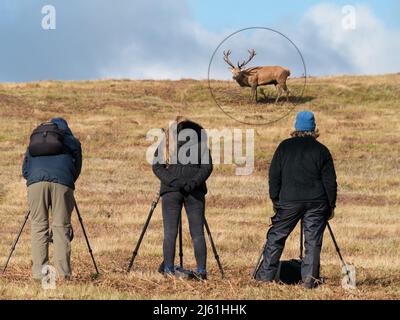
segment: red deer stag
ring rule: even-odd
[[[255,49],[248,50],[249,54],[249,58],[241,63],[237,62],[237,67],[230,61],[229,56],[231,54],[231,50],[226,51],[223,52],[224,60],[230,67],[234,80],[242,87],[251,87],[252,93],[252,101],[254,98],[257,103],[257,87],[260,86],[274,84],[277,90],[277,96],[275,102],[276,104],[284,91],[285,92],[287,101],[289,101],[289,91],[286,84],[286,80],[290,75],[290,70],[286,68],[278,66],[260,66],[243,69],[243,67],[249,63],[253,59],[256,54]]]

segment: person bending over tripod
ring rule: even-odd
[[[71,215],[75,204],[74,195],[75,183],[80,174],[82,165],[82,153],[80,141],[74,137],[66,121],[61,118],[54,118],[50,122],[42,124],[34,130],[31,136],[29,147],[25,154],[22,171],[23,177],[27,180],[29,208],[31,215],[31,220],[32,262],[33,260],[32,273],[33,279],[40,280],[46,275],[41,272],[48,263],[48,252],[49,242],[53,241],[55,249],[55,265],[58,276],[62,279],[69,279],[71,275],[70,257],[71,253],[71,242],[73,235],[71,223]],[[51,230],[52,237],[49,228],[49,211],[51,207],[53,219]]]
[[[192,121],[178,117],[165,133],[164,139],[156,151],[152,168],[154,173],[161,181],[160,194],[162,198],[162,210],[164,230],[163,252],[164,262],[164,274],[173,274],[176,243],[182,208],[184,206],[187,214],[197,265],[197,271],[194,276],[202,280],[207,279],[206,266],[207,251],[204,233],[205,213],[205,196],[207,192],[206,181],[211,174],[213,169],[211,157],[207,144],[207,138],[202,126]]]

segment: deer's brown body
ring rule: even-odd
[[[243,68],[256,54],[254,50],[249,50],[250,55],[247,61],[245,61],[235,67],[229,59],[230,51],[226,53],[224,51],[224,59],[231,67],[233,78],[241,87],[252,87],[252,97],[257,103],[257,87],[265,85],[275,85],[278,94],[275,103],[279,101],[279,99],[284,91],[288,102],[289,91],[286,84],[287,79],[290,75],[290,70],[286,68],[278,66],[262,66],[243,69]]]

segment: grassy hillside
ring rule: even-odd
[[[165,279],[155,272],[162,259],[162,221],[158,206],[136,261],[134,272],[125,274],[126,267],[148,212],[152,198],[159,185],[145,159],[145,152],[150,143],[144,139],[149,128],[164,127],[179,113],[198,121],[208,128],[253,128],[234,121],[224,115],[211,99],[206,82],[186,80],[178,81],[128,81],[46,82],[23,84],[0,84],[0,213],[2,221],[0,229],[0,265],[4,262],[26,209],[26,187],[20,175],[21,155],[25,150],[30,132],[39,123],[55,116],[65,117],[83,145],[84,167],[77,185],[76,195],[102,275],[97,279],[92,279],[93,268],[75,213],[73,217],[75,233],[73,248],[74,281],[46,291],[30,280],[30,241],[28,223],[6,274],[0,276],[0,299],[9,298],[39,299],[46,298],[77,299],[81,298],[156,299],[219,299],[351,299],[400,298],[400,258],[397,251],[400,246],[400,149],[398,145],[400,134],[400,75],[311,78],[302,99],[297,99],[296,110],[309,109],[315,112],[321,135],[320,140],[330,148],[335,159],[339,186],[338,207],[332,225],[345,258],[357,267],[358,289],[350,294],[340,287],[340,263],[327,232],[322,253],[322,274],[328,283],[315,291],[306,291],[298,287],[259,284],[249,279],[263,244],[272,210],[267,197],[267,171],[272,154],[278,143],[289,135],[294,121],[295,111],[279,122],[255,127],[255,171],[250,177],[235,176],[235,166],[217,165],[209,181],[207,217],[227,275],[226,280],[221,281],[211,249],[208,260],[210,281],[202,283]],[[243,95],[232,82],[214,82],[213,87],[231,112],[243,119],[272,119],[291,106],[287,104],[248,106]],[[186,217],[184,221],[184,258],[187,266],[195,266]],[[298,229],[287,242],[284,258],[292,258],[298,256]],[[295,94],[301,89],[302,79],[290,80],[289,85]]]

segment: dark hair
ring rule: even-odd
[[[202,133],[203,127],[197,123],[186,118],[182,116],[177,116],[174,121],[176,125],[176,130],[175,134],[179,134],[179,132],[185,129],[192,129],[197,133],[198,141],[202,141]],[[170,141],[170,138],[173,138],[172,130],[172,126],[164,130],[165,141],[163,150],[164,160],[167,165],[170,163],[171,157],[170,152],[174,150],[177,146],[177,141]],[[171,144],[171,149],[170,147]]]
[[[198,139],[201,139],[201,132],[203,129],[200,125],[190,120],[186,120],[179,122],[177,125],[177,132],[178,134],[182,131],[186,129],[194,130],[196,133],[198,137]]]

